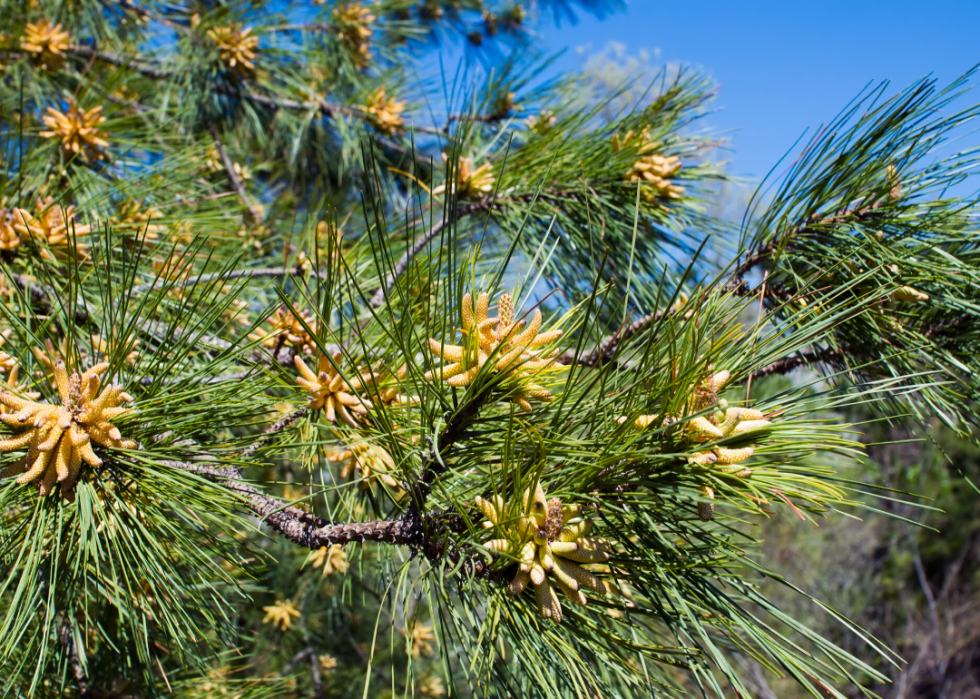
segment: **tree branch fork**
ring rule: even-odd
[[[435,564],[447,563],[454,567],[462,562],[462,570],[469,576],[497,579],[497,571],[492,571],[482,557],[466,554],[451,537],[465,531],[465,522],[456,512],[424,512],[425,504],[437,475],[443,471],[439,465],[465,433],[465,427],[479,413],[480,403],[475,403],[456,414],[442,431],[438,455],[434,445],[422,461],[422,468],[417,481],[408,488],[412,494],[412,501],[404,514],[397,519],[347,523],[332,523],[266,494],[245,480],[240,468],[236,466],[222,468],[214,465],[180,461],[164,461],[166,465],[196,474],[220,484],[240,497],[255,516],[281,536],[298,545],[313,550],[330,546],[372,542],[406,546]],[[277,421],[240,455],[247,460],[273,437],[310,413],[309,408],[302,408]]]

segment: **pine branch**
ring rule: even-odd
[[[262,220],[262,215],[248,196],[241,180],[234,168],[234,165],[228,155],[221,141],[217,130],[215,126],[211,124],[210,131],[216,148],[224,166],[227,174],[234,188],[251,215],[253,222],[257,223]]]
[[[71,667],[78,693],[79,699],[92,699],[93,695],[89,685],[89,681],[86,673],[82,665],[76,649],[73,637],[72,628],[69,622],[65,622],[61,630],[61,641],[67,650],[69,663]]]
[[[81,58],[98,60],[115,66],[133,69],[147,77],[160,80],[168,80],[174,77],[174,73],[157,68],[152,62],[141,58],[135,55],[128,58],[112,52],[100,51],[92,47],[76,45],[68,48],[67,51]]]
[[[150,19],[177,30],[185,34],[191,34],[191,30],[188,26],[176,21],[155,13],[143,7],[138,6],[131,3],[127,0],[100,0],[104,7],[109,7],[112,5],[116,5],[125,10],[133,13],[145,19]]]
[[[299,276],[305,273],[301,266],[290,268],[284,266],[267,268],[241,269],[232,271],[204,273],[184,279],[172,280],[165,279],[161,277],[152,282],[133,287],[132,294],[139,295],[168,283],[175,288],[184,288],[200,283],[209,283],[216,280],[230,281],[243,278],[283,277],[291,274]],[[319,272],[313,271],[309,275],[319,278]]]
[[[508,581],[510,576],[504,570],[492,570],[479,554],[468,554],[448,538],[449,534],[465,532],[465,525],[458,515],[440,512],[424,517],[408,513],[400,519],[349,523],[332,523],[264,494],[255,487],[243,481],[238,468],[220,468],[203,464],[173,461],[163,461],[166,465],[198,474],[222,482],[226,488],[245,497],[250,510],[263,522],[292,543],[313,550],[334,545],[372,542],[406,546],[422,554],[432,563],[446,562],[453,567],[459,566],[462,573],[496,582]]]
[[[311,412],[309,407],[303,407],[281,418],[266,430],[264,434],[254,443],[245,449],[241,455],[243,459],[247,459],[265,444],[276,434],[288,428],[297,420]]]
[[[608,363],[616,353],[620,346],[651,325],[673,311],[669,310],[661,310],[643,317],[626,326],[622,327],[615,333],[601,342],[587,355],[576,355],[574,348],[568,350],[556,358],[556,363],[563,365],[568,365],[576,363],[593,368]]]
[[[830,349],[816,349],[804,351],[789,357],[785,357],[755,371],[751,374],[753,380],[759,379],[774,375],[782,375],[790,372],[802,366],[811,364],[832,362],[840,359],[845,355],[840,350]]]
[[[40,307],[45,314],[51,313],[56,307],[52,299],[60,298],[57,293],[28,276],[19,274],[9,274],[16,285],[28,293],[31,302]],[[89,318],[86,310],[79,306],[74,312],[75,323],[81,325],[87,323]]]
[[[461,219],[478,212],[490,209],[491,201],[488,197],[477,202],[462,206],[456,208],[453,214],[432,226],[427,232],[417,239],[398,261],[386,279],[383,285],[374,292],[369,303],[372,308],[376,309],[384,305],[387,296],[391,291],[400,276],[405,272],[412,260],[416,256],[434,239],[441,234],[442,230],[447,226],[451,226]]]
[[[332,592],[316,570],[297,576],[298,562],[311,550],[360,543],[381,556],[333,574],[367,593],[330,601],[342,615],[369,604],[399,633],[395,614],[441,619],[447,674],[479,678],[484,695],[524,686],[529,695],[586,693],[601,685],[626,698],[645,691],[624,661],[634,650],[649,656],[652,682],[678,680],[674,668],[658,674],[662,644],[673,634],[695,683],[744,689],[730,654],[741,648],[818,692],[838,669],[840,682],[879,676],[874,669],[811,630],[736,571],[753,554],[749,519],[782,504],[815,517],[852,503],[830,469],[855,445],[814,411],[919,399],[923,416],[974,414],[976,258],[975,202],[926,196],[935,182],[955,184],[954,170],[940,163],[908,178],[910,157],[929,152],[930,131],[916,127],[937,104],[912,100],[840,139],[817,136],[761,217],[747,216],[746,247],[731,251],[733,276],[709,281],[705,262],[691,268],[705,290],[682,309],[643,297],[625,319],[600,311],[600,329],[581,330],[588,317],[574,302],[584,292],[622,294],[627,281],[675,275],[703,224],[713,168],[684,131],[701,112],[706,86],[664,76],[662,96],[610,118],[565,99],[568,85],[535,87],[535,68],[494,68],[485,90],[491,99],[504,89],[556,116],[548,129],[532,129],[494,116],[460,115],[459,104],[480,104],[475,92],[444,106],[422,148],[436,148],[455,130],[459,154],[486,175],[464,187],[474,198],[428,197],[422,224],[401,231],[396,219],[408,179],[454,189],[425,163],[411,163],[400,101],[379,91],[407,84],[399,41],[425,35],[426,25],[365,4],[333,27],[311,14],[263,29],[246,7],[137,6],[140,0],[96,0],[95,11],[109,23],[52,15],[79,44],[56,66],[25,41],[18,87],[1,97],[19,193],[41,191],[87,219],[113,217],[121,235],[92,242],[93,255],[79,266],[56,225],[45,229],[53,262],[44,269],[25,239],[2,229],[10,324],[0,368],[14,386],[10,362],[20,361],[24,388],[44,391],[46,420],[60,408],[28,345],[51,340],[91,357],[106,348],[118,365],[137,338],[139,359],[119,382],[142,382],[118,434],[153,442],[128,469],[120,452],[98,447],[97,477],[120,478],[119,503],[95,520],[58,497],[24,510],[30,492],[4,488],[13,539],[5,645],[14,674],[49,661],[31,609],[17,603],[16,581],[49,580],[57,647],[63,619],[75,624],[81,604],[102,594],[103,576],[60,575],[114,533],[140,530],[105,561],[124,576],[107,582],[122,623],[106,625],[106,642],[89,648],[76,624],[51,684],[83,697],[101,694],[115,648],[179,648],[124,657],[136,694],[218,664],[213,651],[239,649],[254,678],[292,672],[316,698],[334,690],[316,655],[347,639],[274,632],[256,611],[272,595],[289,600],[288,614],[311,612]],[[282,327],[258,340],[245,335],[275,302],[319,312],[316,323],[299,320],[305,332],[336,326],[359,345],[348,395],[371,393],[392,404],[430,366],[411,368],[430,335],[453,333],[460,294],[492,279],[505,285],[538,274],[570,292],[554,301],[568,331],[588,333],[555,361],[589,367],[581,382],[553,377],[541,388],[524,374],[432,383],[408,407],[345,436],[348,460],[322,459],[330,424],[310,423],[311,409],[301,407],[261,432],[253,424],[285,390],[298,351]],[[476,495],[527,506],[540,473],[545,496],[570,507],[614,555],[609,568],[587,571],[589,609],[568,608],[562,625],[537,618],[531,588],[513,599],[465,581],[510,582],[518,564],[498,539],[508,529]],[[716,399],[699,379],[709,361],[741,383],[810,365],[819,374],[852,371],[871,378],[844,394],[753,398],[767,421],[716,445],[694,441],[692,411]],[[294,235],[315,223],[323,206],[350,206],[365,166],[350,156],[360,127],[397,140],[383,145],[398,191],[369,188],[375,220],[352,224],[344,275],[288,266]],[[72,89],[92,126],[91,140],[37,142],[39,112],[48,104],[61,108]],[[241,553],[273,541],[287,552],[275,565],[254,567],[253,601],[240,602],[214,561],[250,563]],[[505,401],[524,388],[537,399],[554,390],[568,410],[516,412]],[[69,438],[32,465],[43,493],[62,472]],[[618,418],[641,408],[685,424],[626,433]],[[434,282],[419,305],[393,316],[417,273]],[[262,245],[243,245],[226,233],[258,218],[264,202]],[[317,495],[315,508],[276,494],[279,482],[302,482]],[[754,334],[738,326],[739,310],[761,302],[771,311]],[[209,182],[201,145],[213,142],[229,182]],[[19,469],[19,432],[3,429],[5,473]],[[231,159],[247,151],[267,176],[244,183]],[[407,498],[375,498],[370,476],[397,479]],[[612,615],[612,587],[628,579],[633,611]],[[183,248],[190,230],[196,235],[173,280],[163,241]],[[591,288],[597,247],[610,259],[608,285]],[[744,611],[743,602],[776,618],[801,645]],[[140,221],[156,234],[140,253],[127,233]],[[672,171],[640,199],[631,178]],[[380,226],[396,244],[372,256],[368,237]],[[476,338],[468,321],[465,346],[432,354],[466,356]],[[405,578],[387,591],[393,556],[403,562]],[[50,551],[43,539],[53,523],[66,552]],[[650,589],[680,603],[664,618]],[[345,631],[363,660],[366,629]],[[456,246],[480,239],[482,254],[455,255]],[[13,14],[3,32],[17,38],[28,33]],[[497,642],[515,650],[507,664],[492,659]],[[202,445],[242,439],[232,455]],[[749,455],[766,468],[723,469]],[[95,156],[113,164],[114,180],[97,174]],[[583,589],[557,586],[555,593],[580,603]],[[99,121],[99,100],[126,103]],[[753,289],[744,281],[764,267],[769,281]],[[197,626],[217,619],[230,631],[211,634]],[[411,599],[421,581],[441,594]],[[832,454],[832,462],[796,456],[816,451]],[[243,692],[265,696],[267,690],[242,681]],[[394,643],[381,660],[399,666]],[[59,177],[49,178],[52,157],[63,164]],[[544,529],[556,523],[549,498]],[[130,173],[128,153],[142,154]],[[31,426],[7,414],[12,428]]]
[[[289,672],[295,665],[304,660],[314,651],[310,646],[308,646],[295,654],[282,668],[279,674],[282,676],[288,675]]]
[[[832,214],[825,214],[816,212],[805,217],[784,234],[777,234],[767,243],[748,253],[745,260],[740,263],[733,272],[731,278],[733,282],[742,280],[745,274],[764,261],[783,246],[783,242],[804,234],[821,232],[821,226],[828,226],[847,222],[853,220],[865,222],[872,219],[879,214],[878,210],[882,207],[883,201],[879,200],[871,204],[863,206],[850,208],[842,208]]]
[[[324,695],[324,690],[320,671],[318,658],[312,647],[308,647],[309,651],[309,660],[311,668],[312,679],[314,699],[323,699]]]
[[[294,543],[312,550],[331,545],[371,541],[398,544],[411,544],[415,539],[402,520],[334,524],[263,493],[256,487],[242,480],[242,475],[236,467],[220,468],[203,464],[174,461],[162,461],[167,465],[221,481],[226,488],[245,497],[250,510],[262,521],[268,524],[278,533]]]
[[[219,468],[207,465],[167,460],[166,464],[223,481],[230,490],[245,496],[249,507],[259,518],[292,542],[311,549],[354,541],[379,541],[405,544],[410,543],[411,538],[402,521],[386,521],[346,524],[333,524],[264,494],[257,488],[245,482],[239,467]],[[241,458],[247,459],[275,435],[290,427],[295,421],[309,412],[309,408],[304,407],[285,416],[269,427],[260,438],[242,452]]]

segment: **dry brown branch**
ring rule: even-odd
[[[442,221],[432,226],[428,231],[418,238],[396,263],[382,286],[373,293],[369,303],[372,308],[376,309],[384,305],[387,295],[393,288],[397,280],[406,270],[413,259],[434,239],[439,236],[446,225],[451,225],[463,218],[477,212],[490,210],[491,202],[488,198],[483,200],[459,207],[455,211],[454,215],[448,216]]]
[[[838,360],[844,357],[842,351],[831,349],[818,349],[814,350],[806,350],[794,355],[780,359],[753,372],[752,377],[755,380],[769,376],[786,374],[802,366],[820,363],[826,363]]]
[[[78,655],[73,636],[72,629],[69,623],[65,623],[62,627],[61,632],[61,642],[67,649],[69,663],[71,667],[78,693],[79,699],[92,699],[92,693],[87,675]]]
[[[241,180],[234,168],[234,165],[228,155],[222,143],[217,130],[212,124],[210,130],[214,143],[230,181],[244,204],[247,208],[251,216],[254,223],[259,223],[263,217],[261,213],[248,196]]]

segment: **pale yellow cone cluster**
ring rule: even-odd
[[[233,25],[214,27],[207,31],[207,36],[217,45],[221,62],[231,73],[240,78],[246,78],[254,76],[259,38],[251,34],[252,27],[244,28],[238,23]]]
[[[353,476],[359,471],[360,477],[359,489],[364,490],[373,490],[375,483],[380,482],[393,492],[396,497],[402,492],[400,484],[390,474],[396,471],[395,462],[387,450],[369,442],[363,441],[338,450],[326,451],[325,456],[329,462],[342,464],[338,477],[345,479]]]
[[[423,697],[439,697],[446,694],[446,689],[442,678],[437,675],[426,675],[420,682],[418,690],[419,695]]]
[[[21,239],[14,226],[14,222],[13,211],[3,206],[0,210],[0,252],[16,250],[21,244]]]
[[[711,415],[695,417],[685,421],[682,426],[685,438],[692,443],[710,442],[733,436],[748,434],[771,424],[760,410],[740,407],[728,407],[727,401],[717,399],[717,393],[721,391],[730,378],[729,371],[721,371],[710,376],[701,383],[690,403],[689,408],[691,412],[697,412],[710,405],[717,403],[721,409]],[[754,447],[750,445],[737,448],[715,446],[707,450],[698,451],[688,457],[688,463],[704,466],[718,465],[722,473],[740,478],[748,478],[752,472],[750,468],[738,465],[754,456]],[[704,522],[713,518],[714,508],[710,501],[714,499],[714,490],[706,485],[700,490],[706,500],[698,504],[699,516]],[[634,430],[641,430],[661,420],[660,415],[638,415],[630,425]],[[677,422],[678,418],[668,416],[663,419],[664,424]],[[627,421],[627,417],[617,418],[620,425]]]
[[[547,500],[540,483],[534,491],[526,490],[519,508],[508,507],[499,495],[488,500],[480,497],[476,500],[477,507],[486,518],[485,527],[492,528],[501,537],[493,539],[486,544],[487,549],[514,557],[520,564],[507,590],[511,595],[520,595],[531,583],[540,615],[559,623],[562,618],[562,609],[556,591],[557,586],[573,604],[587,605],[586,590],[605,595],[610,590],[602,580],[581,564],[603,563],[609,559],[609,545],[604,539],[586,537],[592,526],[592,520],[584,517],[579,506],[565,506],[556,498]]]
[[[464,157],[459,159],[453,173],[455,181],[448,185],[448,192],[456,194],[459,198],[468,199],[481,199],[489,195],[493,191],[495,180],[492,163],[485,163],[474,169],[472,158]],[[447,189],[447,183],[443,183],[432,190],[433,196],[445,193]],[[443,164],[448,163],[448,157],[446,153],[442,153]]]
[[[710,442],[760,429],[770,424],[761,411],[739,407],[727,407],[727,401],[719,401],[724,409],[707,416],[698,416],[685,421],[681,427],[687,440],[696,443]],[[734,473],[746,478],[752,472],[748,469],[731,467],[751,457],[754,452],[754,447],[731,448],[716,446],[709,450],[697,452],[688,457],[688,462],[703,465],[717,464],[726,467],[721,470],[726,473]],[[691,411],[696,412],[716,401],[716,395],[730,378],[729,372],[723,370],[705,380],[699,390],[701,394],[692,402]],[[631,426],[634,430],[641,430],[661,420],[658,414],[636,416]],[[678,422],[681,418],[669,416],[663,419],[664,424]],[[627,421],[627,417],[618,417],[617,421],[620,425]]]
[[[613,136],[613,151],[618,152],[625,148],[638,146],[639,157],[625,174],[625,180],[633,182],[642,181],[641,195],[645,201],[652,202],[660,198],[677,199],[685,192],[684,188],[671,182],[683,166],[678,156],[664,156],[653,152],[661,147],[661,143],[651,140],[648,128],[637,134],[631,130],[621,138],[618,134]]]
[[[226,171],[224,160],[216,146],[211,145],[208,149],[206,156],[203,162],[205,171],[209,173],[225,173]],[[250,180],[253,178],[252,172],[247,164],[242,164],[232,161],[232,169],[237,177],[243,182]]]
[[[525,328],[525,320],[515,321],[513,303],[509,294],[503,294],[498,300],[498,317],[488,318],[489,295],[481,292],[474,306],[471,294],[467,293],[462,299],[463,345],[442,344],[434,339],[429,339],[429,349],[446,363],[439,369],[425,373],[427,381],[438,377],[452,386],[462,387],[471,384],[485,364],[490,363],[492,372],[505,375],[510,381],[503,388],[514,391],[508,399],[514,402],[526,413],[532,410],[531,401],[551,402],[554,398],[549,390],[534,382],[540,374],[553,366],[557,350],[549,352],[546,348],[561,336],[562,330],[552,330],[541,334],[542,316],[538,309],[534,310],[530,324]]]
[[[371,58],[371,38],[374,30],[370,26],[377,18],[361,2],[350,2],[336,7],[333,11],[332,16],[333,24],[340,35],[345,45],[351,54],[355,65],[359,68],[363,68],[367,66]]]
[[[0,422],[15,428],[27,428],[25,432],[0,440],[0,453],[27,449],[27,455],[0,472],[0,478],[18,475],[19,484],[38,482],[41,495],[48,495],[59,482],[63,497],[71,498],[83,463],[99,467],[103,462],[93,451],[92,442],[104,447],[132,449],[137,446],[134,441],[125,439],[111,421],[129,411],[120,404],[132,402],[132,398],[119,386],[110,385],[102,388],[101,377],[109,367],[109,363],[101,363],[80,374],[69,375],[63,362],[59,360],[54,366],[61,402],[60,406],[19,397],[7,391],[0,392],[0,402],[12,411],[0,416]]]
[[[278,346],[291,347],[301,354],[313,354],[317,349],[314,340],[303,324],[304,321],[308,327],[315,331],[318,327],[309,310],[305,309],[297,316],[285,306],[281,306],[272,316],[265,320],[270,329],[257,328],[249,337],[253,340],[261,340],[263,345],[274,348]]]
[[[87,110],[81,109],[71,100],[67,112],[63,113],[53,107],[49,107],[42,120],[48,130],[40,132],[40,137],[59,140],[67,157],[79,155],[87,162],[105,157],[105,150],[108,146],[107,134],[98,128],[106,121],[100,105]]]
[[[17,362],[15,358],[2,350],[3,346],[12,333],[12,330],[7,330],[0,333],[0,375],[12,371],[17,368]]]
[[[763,417],[763,412],[754,409],[737,407],[729,407],[723,413],[720,411],[706,418],[698,418],[697,426],[691,428],[692,441],[705,442],[748,433],[763,428],[771,423]],[[689,462],[701,465],[718,464],[724,473],[732,473],[740,477],[746,477],[751,474],[750,469],[734,466],[752,457],[755,447],[728,448],[717,446],[710,450],[697,452],[688,458]]]
[[[401,131],[405,123],[401,115],[406,106],[406,102],[397,100],[393,97],[387,97],[385,87],[381,86],[369,97],[363,109],[374,128],[381,133],[389,136]]]
[[[547,134],[557,122],[557,118],[549,111],[544,111],[537,115],[533,115],[526,120],[528,130],[540,135]]]
[[[38,392],[26,392],[19,379],[20,373],[20,367],[11,356],[0,351],[0,376],[6,372],[6,381],[0,384],[0,392],[14,392],[17,394],[25,396],[33,400],[40,398],[41,394]],[[13,409],[0,402],[0,415],[12,414]]]
[[[346,554],[340,544],[334,544],[328,547],[322,547],[313,552],[310,556],[308,562],[315,568],[322,567],[322,575],[325,577],[334,573],[344,573],[348,566]]]
[[[76,208],[73,204],[64,207],[57,203],[50,196],[43,199],[38,197],[33,211],[20,208],[14,210],[12,216],[14,229],[20,237],[22,242],[32,241],[42,248],[41,255],[46,259],[52,259],[48,249],[64,252],[72,239],[89,235],[91,230],[89,226],[78,223],[75,219]],[[87,248],[81,243],[77,243],[77,250],[80,257]]]
[[[403,365],[393,374],[385,373],[379,376],[376,381],[378,396],[380,403],[390,408],[401,407],[419,404],[421,399],[417,396],[405,396],[400,393],[401,389],[400,382],[404,381],[407,375],[407,365]]]
[[[111,357],[115,351],[116,343],[111,344],[100,336],[96,335],[91,335],[91,342],[93,351],[107,357]],[[139,357],[139,353],[136,349],[141,343],[139,339],[132,341],[132,348],[126,355],[126,363],[130,366],[134,366]],[[127,345],[130,340],[125,340]]]
[[[335,422],[338,418],[350,427],[358,427],[354,416],[364,416],[372,406],[369,400],[358,396],[356,392],[375,379],[371,373],[362,374],[350,382],[345,381],[326,355],[319,354],[317,365],[317,372],[313,371],[298,354],[294,359],[294,363],[300,375],[296,382],[308,391],[308,406],[314,410],[324,409],[327,421]],[[338,352],[333,355],[334,363],[340,365],[343,355]]]
[[[436,639],[432,625],[425,625],[416,623],[413,626],[411,634],[411,653],[413,657],[417,658],[421,655],[432,656],[435,652],[434,644]]]
[[[70,36],[68,32],[63,30],[61,23],[52,25],[47,19],[42,19],[37,24],[27,23],[25,30],[25,34],[20,40],[20,47],[29,54],[34,63],[48,70],[58,70],[64,65],[65,51],[70,47]]]
[[[110,226],[128,238],[139,238],[143,243],[150,245],[159,242],[162,234],[166,231],[167,226],[156,223],[163,218],[163,214],[158,209],[151,207],[145,207],[143,200],[131,199],[122,203],[110,220]]]
[[[263,611],[266,613],[263,619],[263,623],[279,626],[281,631],[286,631],[292,628],[293,619],[301,616],[300,611],[291,600],[281,600],[272,605],[263,607]]]

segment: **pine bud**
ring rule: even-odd
[[[698,515],[700,520],[706,522],[713,519],[714,511],[714,503],[710,502],[700,502],[698,505]],[[703,495],[710,500],[714,500],[714,492],[712,488],[708,486],[706,486],[701,489]]]
[[[903,286],[892,293],[892,298],[896,301],[917,302],[921,302],[929,300],[930,296],[926,293],[909,286]]]

